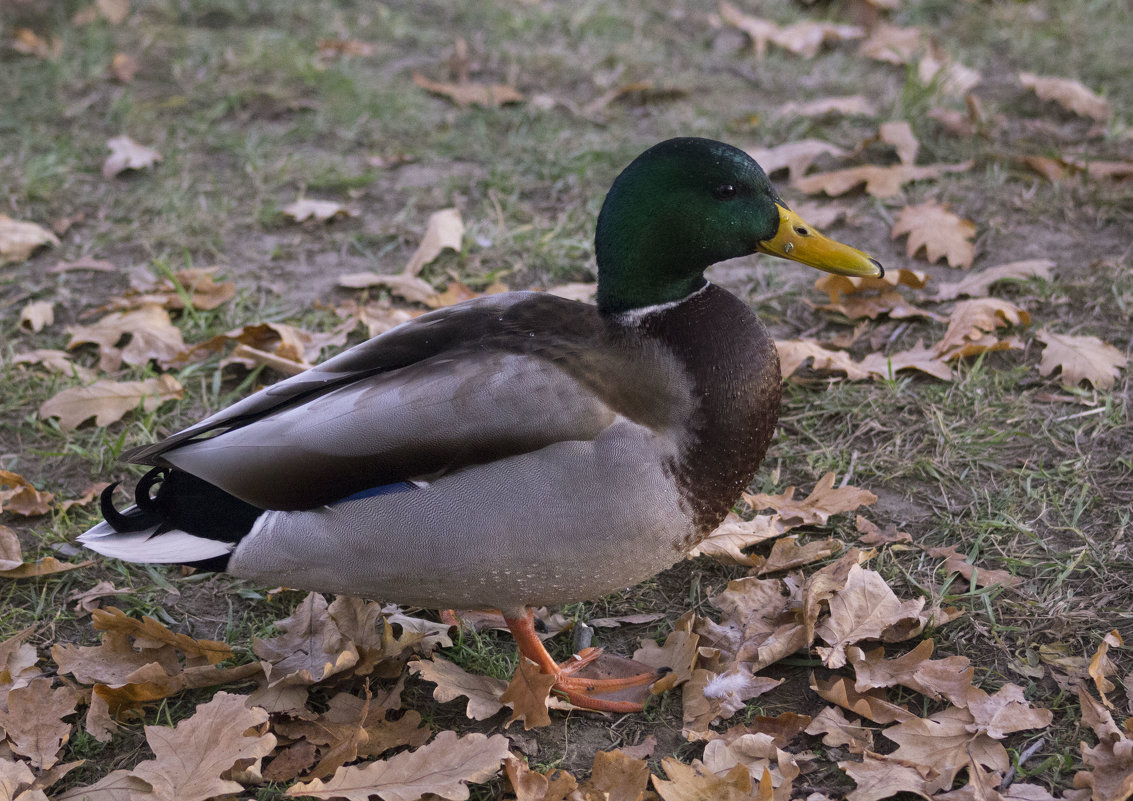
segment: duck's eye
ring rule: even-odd
[[[720,200],[728,200],[734,198],[737,192],[735,185],[731,184],[723,184],[716,186],[713,190],[714,197]]]

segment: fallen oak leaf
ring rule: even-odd
[[[837,764],[858,786],[846,796],[847,801],[878,801],[895,797],[902,793],[914,794],[927,799],[932,798],[938,783],[938,775],[935,770],[904,762],[890,756],[884,756],[866,751],[861,762],[843,761]]]
[[[949,317],[949,324],[944,336],[933,346],[933,350],[938,356],[949,359],[970,354],[964,349],[976,344],[985,350],[1000,344],[995,334],[998,328],[1014,325],[1028,325],[1031,317],[1027,311],[1009,301],[993,298],[977,298],[957,303]]]
[[[19,474],[6,470],[0,470],[0,511],[6,511],[28,517],[47,514],[55,497],[53,493],[45,492],[37,490],[32,483]]]
[[[830,115],[863,116],[871,117],[877,114],[877,109],[874,103],[861,94],[848,96],[819,98],[809,101],[801,102],[791,101],[779,106],[776,112],[781,117],[793,116],[812,117],[824,117]],[[805,219],[810,220],[809,216],[803,215]]]
[[[853,360],[849,354],[843,351],[829,350],[813,339],[798,339],[796,340],[776,340],[775,344],[780,361],[782,378],[786,380],[799,370],[808,359],[813,359],[812,365],[814,370],[833,370],[845,372],[849,380],[862,380],[870,377],[871,373]]]
[[[276,627],[283,633],[279,636],[267,639],[254,638],[252,651],[261,659],[269,687],[285,682],[305,686],[317,683],[333,675],[349,670],[357,664],[359,656],[356,646],[346,638],[328,613],[328,603],[323,595],[311,592],[295,608],[291,616],[276,623]]]
[[[59,506],[60,513],[66,512],[71,508],[75,506],[84,506],[88,504],[101,494],[104,489],[109,486],[109,482],[100,482],[94,482],[76,498],[69,499],[61,502]]]
[[[126,594],[132,594],[134,590],[127,588],[117,588],[110,581],[104,580],[85,590],[76,590],[67,597],[68,602],[75,601],[73,611],[79,616],[91,614],[100,605],[101,599]]]
[[[891,240],[907,234],[907,256],[913,257],[923,246],[927,259],[931,264],[943,257],[951,267],[970,268],[974,259],[974,246],[972,240],[976,231],[975,224],[954,214],[943,204],[930,200],[917,205],[904,207],[899,213],[891,232]]]
[[[1048,259],[1036,259],[1006,263],[989,268],[978,273],[971,273],[958,282],[938,284],[933,301],[949,301],[961,296],[984,296],[993,284],[1006,280],[1023,280],[1033,277],[1049,279],[1051,271],[1055,266],[1055,261]]]
[[[898,531],[895,525],[891,523],[883,529],[859,514],[855,520],[856,529],[861,535],[858,540],[867,545],[889,544],[903,542],[912,542],[912,537],[908,532]]]
[[[70,361],[71,357],[67,352],[53,349],[36,349],[29,351],[15,354],[12,358],[12,364],[18,364],[41,365],[51,371],[75,378],[85,383],[96,381],[97,375],[95,371]]]
[[[882,23],[872,28],[869,36],[859,45],[858,53],[872,59],[899,65],[910,64],[918,54],[927,50],[927,41],[924,33],[921,29],[913,27],[903,27]]]
[[[591,789],[596,790],[602,799],[610,801],[639,801],[647,789],[650,775],[649,768],[645,759],[632,756],[621,750],[599,751],[595,754],[590,778],[583,788],[584,792]]]
[[[93,415],[97,426],[105,426],[117,421],[140,405],[144,411],[151,411],[170,400],[179,400],[184,396],[183,388],[171,374],[163,374],[157,377],[139,381],[117,382],[103,378],[89,386],[63,390],[41,404],[38,411],[41,418],[58,417],[60,429],[71,432]]]
[[[801,178],[817,158],[826,155],[838,158],[846,156],[848,151],[819,139],[804,139],[794,142],[790,142],[770,148],[757,148],[749,150],[748,154],[762,166],[765,172],[769,176],[781,170],[786,170],[791,178]]]
[[[666,757],[661,763],[668,780],[663,780],[656,775],[651,776],[654,788],[663,801],[757,801],[770,801],[770,797],[762,792],[761,784],[753,787],[750,772],[742,765],[736,765],[723,776],[717,776],[701,763],[685,765],[670,757]],[[768,784],[771,776],[767,774]]]
[[[7,693],[7,709],[0,707],[0,728],[5,732],[9,745],[15,753],[28,757],[32,765],[40,769],[49,768],[57,762],[61,750],[68,740],[72,726],[61,719],[73,714],[82,694],[76,689],[66,686],[52,688],[52,678],[36,678],[23,687],[13,689]]]
[[[330,222],[341,217],[357,216],[357,214],[336,201],[322,200],[307,198],[300,198],[286,206],[281,210],[283,214],[289,216],[300,223],[310,220],[318,222]]]
[[[506,104],[524,102],[524,95],[511,86],[500,84],[484,84],[469,82],[453,84],[433,81],[418,73],[414,73],[412,77],[413,83],[427,92],[447,98],[462,107],[474,105],[490,108],[497,108]]]
[[[823,173],[812,174],[792,181],[792,186],[808,194],[824,193],[830,196],[838,196],[846,193],[864,183],[866,193],[879,198],[889,198],[897,195],[905,183],[923,180],[931,180],[949,173],[967,172],[975,162],[967,161],[953,164],[915,165],[898,164],[887,166],[864,165]]]
[[[19,324],[22,329],[36,333],[53,324],[54,320],[54,307],[52,303],[47,301],[33,301],[24,306],[20,313]]]
[[[23,564],[22,550],[17,536],[14,530],[6,526],[0,525],[0,570],[8,570],[19,566]],[[0,658],[0,672],[3,668],[3,660]],[[4,652],[0,651],[0,657]]]
[[[291,786],[285,795],[289,797],[312,796],[319,799],[345,798],[349,801],[365,801],[377,795],[385,801],[415,801],[428,792],[456,801],[469,798],[467,783],[485,781],[498,773],[503,762],[509,755],[509,740],[501,735],[487,736],[476,732],[460,738],[454,731],[442,731],[432,742],[414,750],[400,753],[388,759],[340,768],[330,780],[316,780]]]
[[[503,703],[512,707],[512,714],[505,727],[522,718],[525,730],[550,725],[550,718],[547,708],[547,701],[556,679],[554,675],[541,672],[539,665],[521,655],[512,679],[499,699]]]
[[[980,587],[987,587],[999,585],[1009,588],[1017,587],[1022,583],[1022,579],[1004,570],[992,570],[980,568],[968,562],[965,555],[954,552],[948,556],[942,566],[946,573],[957,573],[970,583]]]
[[[1042,76],[1027,72],[1020,72],[1018,78],[1023,87],[1033,91],[1042,100],[1056,102],[1064,108],[1080,116],[1087,117],[1103,122],[1110,118],[1112,111],[1110,103],[1077,80],[1058,77]]]
[[[903,120],[897,120],[882,123],[879,128],[878,138],[883,142],[891,145],[895,148],[900,162],[905,165],[914,165],[919,148],[919,143],[908,122]]]
[[[1078,687],[1078,697],[1082,711],[1082,723],[1093,730],[1098,740],[1098,745],[1090,748],[1086,742],[1080,742],[1080,750],[1083,764],[1089,769],[1076,772],[1074,778],[1074,788],[1088,788],[1096,799],[1128,799],[1133,792],[1133,744],[1128,735],[1128,731],[1118,727],[1109,711],[1089,694],[1084,687]]]
[[[100,260],[89,257],[82,257],[70,262],[58,262],[54,265],[46,269],[46,273],[55,274],[72,271],[116,272],[118,268],[111,262],[104,260]]]
[[[133,310],[109,313],[91,325],[73,325],[65,328],[70,337],[67,349],[72,350],[82,344],[95,343],[100,349],[99,369],[109,373],[117,370],[123,362],[143,367],[153,360],[164,366],[173,363],[179,354],[186,349],[181,331],[173,323],[167,310],[156,304],[149,304]],[[117,343],[126,336],[130,340],[120,349]]]
[[[826,292],[831,303],[839,302],[843,296],[868,291],[883,291],[893,289],[902,285],[915,289],[923,289],[931,276],[922,271],[903,268],[893,270],[886,270],[885,275],[879,278],[864,276],[847,276],[828,274],[822,276],[816,280],[814,285],[816,289]]]
[[[797,517],[803,525],[825,525],[830,516],[874,504],[878,497],[867,490],[852,486],[833,487],[835,475],[832,471],[826,473],[817,481],[813,490],[805,499],[794,500],[795,486],[788,487],[781,495],[743,494],[743,500],[753,509],[773,508],[786,521]]]
[[[141,621],[130,617],[117,607],[106,607],[92,612],[92,626],[99,631],[124,633],[136,638],[143,647],[154,647],[152,643],[171,645],[181,651],[191,659],[199,659],[210,665],[214,665],[232,657],[233,653],[230,647],[223,642],[194,638],[184,634],[174,632],[153,618],[143,615]]]
[[[689,558],[705,555],[721,561],[750,566],[759,566],[765,560],[761,557],[744,554],[743,549],[779,536],[789,527],[779,524],[781,518],[777,515],[759,515],[748,521],[731,512],[725,519],[713,532],[688,553]]]
[[[1059,334],[1040,328],[1035,337],[1045,344],[1039,368],[1040,375],[1049,376],[1058,368],[1063,386],[1076,387],[1084,380],[1100,389],[1108,389],[1113,386],[1120,372],[1128,363],[1128,358],[1116,348],[1093,336]]]
[[[856,690],[851,679],[843,676],[834,676],[829,680],[817,679],[812,673],[810,685],[811,689],[823,699],[876,723],[883,724],[915,719],[916,715],[910,712],[904,707],[889,702],[883,690],[875,689],[863,693]]]
[[[447,660],[435,656],[430,660],[417,660],[409,663],[409,671],[437,685],[432,694],[435,700],[445,703],[466,695],[468,699],[465,715],[474,720],[484,720],[494,715],[505,707],[500,698],[508,686],[507,682],[488,676],[478,676],[470,674]]]
[[[834,747],[847,746],[851,753],[863,754],[873,747],[873,730],[857,722],[851,722],[837,706],[826,706],[806,726],[805,732],[813,736],[822,735],[823,744]]]
[[[53,233],[34,223],[15,220],[4,214],[0,214],[0,265],[12,262],[22,262],[27,260],[35,250],[45,245],[60,246],[60,240]]]
[[[799,545],[797,537],[792,535],[775,541],[767,559],[757,570],[757,575],[763,576],[772,573],[794,569],[823,560],[840,552],[844,546],[834,539],[816,540]]]
[[[909,652],[892,659],[885,659],[885,648],[880,646],[868,652],[853,645],[845,650],[855,673],[855,690],[862,692],[881,687],[905,686],[934,700],[945,698],[955,705],[965,706],[975,673],[968,658],[956,655],[934,660],[930,658],[934,649],[934,640],[925,639]]]
[[[104,178],[111,178],[126,170],[139,170],[148,168],[163,160],[162,155],[156,150],[139,144],[127,136],[118,136],[107,141],[106,145],[111,151],[111,155],[103,162],[102,171]]]
[[[1088,669],[1088,673],[1094,683],[1103,703],[1110,708],[1114,707],[1106,695],[1114,690],[1115,686],[1107,677],[1117,672],[1117,666],[1113,663],[1108,654],[1110,647],[1121,647],[1124,643],[1116,628],[1104,636],[1093,656],[1091,657]]]
[[[901,722],[884,730],[881,734],[900,746],[889,756],[904,763],[930,768],[940,775],[929,784],[933,793],[951,787],[957,773],[975,763],[989,770],[1004,773],[1011,765],[1006,748],[983,732],[975,732],[971,729],[973,718],[968,710],[953,706],[925,718],[915,718]]]

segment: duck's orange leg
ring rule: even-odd
[[[520,654],[538,664],[542,672],[557,677],[552,690],[563,695],[575,706],[601,711],[620,713],[637,712],[643,710],[644,702],[610,700],[596,696],[651,684],[661,676],[655,671],[619,678],[592,678],[574,675],[580,670],[596,660],[603,653],[601,648],[586,648],[564,664],[557,663],[546,650],[535,631],[533,612],[527,608],[525,618],[504,618],[519,648]]]

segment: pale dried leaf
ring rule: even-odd
[[[989,770],[1003,772],[1010,768],[1010,760],[1005,747],[981,732],[972,732],[972,716],[968,710],[952,706],[927,718],[919,718],[903,721],[884,730],[883,735],[900,746],[890,756],[907,764],[921,765],[939,772],[939,777],[930,784],[934,791],[951,787],[957,773],[975,762]]]
[[[824,699],[871,721],[882,724],[914,719],[917,717],[903,707],[889,702],[883,690],[875,689],[863,693],[856,690],[851,679],[841,676],[835,676],[828,680],[819,679],[811,675],[811,689]]]
[[[1097,737],[1099,743],[1092,748],[1084,742],[1080,743],[1082,761],[1088,769],[1075,773],[1073,785],[1077,788],[1089,788],[1092,792],[1092,798],[1101,801],[1124,801],[1133,795],[1133,743],[1123,729],[1118,727],[1109,711],[1089,694],[1084,687],[1078,687],[1078,697],[1082,710],[1082,723],[1092,729]]]
[[[829,115],[866,116],[873,116],[877,114],[877,109],[875,104],[863,95],[852,95],[848,96],[820,98],[804,102],[791,101],[781,105],[776,112],[780,116],[822,117]]]
[[[291,217],[297,222],[303,222],[311,220],[318,222],[329,222],[341,217],[355,216],[357,214],[336,201],[301,198],[282,208],[282,213]]]
[[[906,165],[914,165],[919,148],[919,143],[908,122],[901,120],[882,123],[879,129],[879,137],[881,141],[891,145],[895,148],[900,162]]]
[[[776,540],[767,559],[757,570],[757,575],[762,575],[796,569],[800,567],[824,560],[840,552],[843,547],[841,543],[833,539],[813,540],[801,545],[795,535]]]
[[[0,510],[25,516],[41,516],[50,511],[51,504],[54,499],[54,494],[37,490],[32,483],[22,476],[11,471],[0,470]]]
[[[78,616],[89,615],[99,606],[102,598],[134,593],[131,588],[117,588],[109,581],[103,580],[85,590],[76,590],[69,595],[67,600],[76,602],[73,610]]]
[[[94,784],[70,789],[59,795],[55,795],[54,801],[134,801],[156,800],[156,796],[151,792],[153,788],[146,782],[134,775],[132,771],[122,770],[115,770]]]
[[[44,245],[58,246],[61,242],[53,233],[34,223],[15,220],[4,214],[0,214],[0,265],[12,262],[21,262],[27,260],[35,250]]]
[[[1121,370],[1128,364],[1128,358],[1116,348],[1093,336],[1059,334],[1043,329],[1036,332],[1036,337],[1045,344],[1039,369],[1041,375],[1048,376],[1059,368],[1061,381],[1067,387],[1077,387],[1083,379],[1100,389],[1112,388]]]
[[[419,73],[414,73],[412,77],[414,84],[431,93],[447,98],[462,107],[472,105],[494,108],[507,104],[524,102],[524,95],[511,86],[500,84],[485,84],[468,82],[456,84],[432,81]]]
[[[845,646],[865,640],[891,639],[903,639],[919,624],[923,628],[921,613],[925,602],[924,597],[901,602],[879,574],[856,565],[850,568],[844,588],[829,598],[830,615],[816,630],[816,634],[832,647],[817,649],[827,667],[838,668],[846,663]]]
[[[591,776],[586,788],[593,788],[599,792],[603,801],[640,801],[648,786],[650,775],[648,764],[643,758],[632,757],[623,750],[600,751],[595,754]]]
[[[667,668],[673,678],[667,681],[667,687],[676,686],[690,680],[698,655],[697,649],[700,637],[690,631],[674,630],[667,635],[664,643],[660,645],[651,640],[645,639],[640,640],[640,646],[632,655],[632,660],[657,669]]]
[[[1112,709],[1113,705],[1106,696],[1116,688],[1113,682],[1109,681],[1108,677],[1117,673],[1117,667],[1110,658],[1108,654],[1110,647],[1121,647],[1124,643],[1118,631],[1114,629],[1104,637],[1099,646],[1090,660],[1088,671],[1103,702],[1108,707]]]
[[[946,559],[942,567],[948,573],[957,573],[970,583],[980,587],[988,587],[996,585],[1001,585],[1008,588],[1020,586],[1022,579],[1004,570],[996,570],[980,568],[968,562],[966,556],[958,553],[952,553]]]
[[[469,797],[467,783],[484,781],[496,775],[509,753],[509,740],[502,735],[486,736],[475,732],[460,738],[454,731],[442,731],[432,742],[415,750],[398,754],[388,759],[340,768],[329,781],[317,780],[292,786],[285,795],[289,797],[311,796],[321,799],[345,798],[349,801],[366,801],[375,796],[387,801],[416,801],[428,792],[453,801],[463,801]]]
[[[111,61],[108,67],[108,73],[116,80],[122,83],[131,83],[140,67],[137,61],[130,54],[121,52],[116,52],[112,57]]]
[[[19,325],[26,330],[37,332],[54,323],[54,305],[47,301],[33,301],[24,306],[19,317]]]
[[[943,258],[953,267],[970,268],[974,259],[974,246],[972,242],[976,232],[975,224],[954,214],[943,204],[930,200],[915,206],[908,206],[900,211],[891,232],[892,240],[906,233],[909,237],[906,250],[909,257],[913,257],[922,247],[926,250],[927,260],[931,263]]]
[[[899,164],[888,166],[865,165],[811,175],[792,181],[792,186],[809,194],[825,193],[831,196],[843,195],[864,182],[866,193],[879,198],[887,198],[896,196],[904,184],[913,181],[934,179],[948,173],[965,172],[973,167],[972,161],[953,164],[916,165]]]
[[[848,746],[851,753],[861,754],[873,748],[873,730],[857,722],[851,722],[838,707],[827,706],[810,722],[804,731],[812,736],[823,735],[822,742],[831,747]]]
[[[734,513],[730,513],[723,522],[705,539],[688,553],[690,558],[702,555],[710,556],[720,561],[753,566],[762,563],[763,559],[745,554],[743,549],[781,535],[785,529],[777,525],[778,515],[760,515],[747,522]]]
[[[505,726],[522,719],[525,730],[550,725],[550,718],[547,709],[547,702],[551,689],[556,681],[555,675],[543,673],[535,662],[521,656],[512,679],[499,699],[503,703],[512,707],[512,714]]]
[[[95,6],[99,14],[107,20],[111,25],[118,25],[125,21],[128,15],[130,7],[130,0],[95,0]]]
[[[370,272],[363,272],[340,275],[338,281],[339,285],[348,288],[365,288],[373,286],[386,286],[390,292],[411,302],[424,303],[436,295],[437,291],[427,282],[417,277],[401,274],[381,274]]]
[[[843,761],[837,764],[858,786],[846,796],[847,801],[878,801],[895,797],[901,793],[911,793],[927,799],[931,798],[935,784],[926,780],[923,770],[894,758],[866,752],[862,762]]]
[[[30,786],[36,777],[25,762],[0,758],[0,798],[14,799],[20,791]]]
[[[944,698],[959,706],[966,705],[974,675],[974,669],[966,657],[956,655],[936,660],[930,659],[934,649],[934,641],[930,639],[921,642],[913,650],[893,659],[884,659],[884,648],[880,647],[868,652],[856,647],[850,647],[845,650],[855,672],[855,689],[864,692],[874,688],[901,685],[923,694],[934,700]]]
[[[926,50],[927,43],[924,33],[917,27],[901,27],[882,23],[871,29],[870,36],[859,45],[858,53],[872,59],[900,65],[911,63],[917,55]]]
[[[930,85],[943,94],[956,98],[963,98],[982,81],[982,74],[953,59],[946,54],[931,47],[922,57],[918,64],[918,78],[922,84]]]
[[[139,170],[148,168],[161,161],[163,157],[159,152],[136,142],[127,136],[118,136],[107,141],[106,145],[111,151],[111,155],[103,162],[102,171],[104,178],[111,178],[126,170]]]
[[[36,349],[31,351],[15,354],[12,358],[12,364],[36,364],[41,365],[51,371],[75,378],[85,383],[93,382],[98,377],[95,371],[70,361],[70,354],[64,351],[49,349]]]
[[[768,176],[780,170],[787,170],[791,178],[796,179],[801,178],[807,171],[815,160],[824,155],[839,158],[846,156],[846,150],[821,140],[815,139],[804,139],[794,142],[790,142],[770,148],[757,148],[749,150],[748,154],[759,163]]]
[[[218,795],[243,792],[244,786],[222,777],[238,763],[247,760],[257,763],[274,749],[277,740],[272,733],[258,733],[267,726],[268,715],[263,709],[246,707],[245,696],[219,692],[207,703],[199,705],[192,716],[179,722],[175,728],[145,726],[147,741],[156,758],[139,763],[131,773],[154,787],[154,797],[163,801],[204,801]]]
[[[270,686],[286,681],[291,684],[310,685],[352,668],[358,661],[359,655],[353,643],[347,640],[329,615],[326,599],[319,593],[309,593],[307,597],[297,605],[291,616],[276,623],[276,627],[284,633],[280,636],[268,639],[255,638],[252,651],[264,662],[264,669]]]
[[[870,377],[870,372],[862,367],[846,352],[827,349],[815,340],[805,339],[795,340],[776,340],[775,344],[780,360],[782,377],[786,379],[790,377],[809,359],[813,359],[812,366],[814,370],[833,370],[845,372],[849,380],[862,380]]]
[[[184,653],[187,657],[198,658],[210,665],[215,665],[234,656],[231,648],[223,642],[204,639],[196,639],[187,635],[174,632],[153,618],[144,615],[140,621],[130,617],[120,609],[113,607],[95,610],[92,614],[92,626],[99,631],[126,633],[136,639],[136,648],[157,648],[163,645],[171,645]]]
[[[141,405],[144,411],[151,411],[167,401],[183,398],[183,388],[171,374],[163,374],[157,377],[139,381],[119,382],[103,379],[88,387],[80,387],[63,390],[40,405],[39,414],[42,418],[59,417],[59,427],[65,431],[71,431],[93,416],[97,426],[106,426],[122,418],[125,414]]]
[[[937,301],[947,301],[962,296],[974,297],[986,295],[991,286],[998,282],[1006,280],[1022,280],[1033,277],[1048,279],[1055,264],[1054,260],[1044,259],[1035,259],[1007,263],[988,268],[978,273],[971,273],[960,281],[938,285],[936,294],[933,299]]]
[[[895,525],[891,523],[883,529],[859,514],[855,519],[856,530],[862,535],[859,539],[862,543],[869,545],[889,544],[901,542],[912,542],[912,537],[908,532],[898,531]]]
[[[14,568],[23,564],[22,550],[17,536],[14,530],[4,525],[0,525],[0,571]],[[3,669],[3,661],[0,659],[0,673]]]
[[[789,487],[780,495],[755,494],[742,496],[752,509],[773,508],[784,520],[799,519],[802,525],[825,525],[831,515],[855,510],[861,506],[876,503],[877,496],[867,490],[852,486],[834,487],[835,474],[829,471],[820,478],[811,492],[805,499],[794,500],[795,487]]]
[[[702,764],[685,765],[668,756],[661,762],[669,781],[665,781],[655,775],[651,778],[655,789],[663,801],[758,801],[771,801],[768,797],[759,792],[760,785],[753,786],[749,771],[743,765],[736,765],[724,776],[716,776]]]
[[[93,483],[77,497],[62,501],[59,505],[59,512],[65,512],[75,506],[84,506],[90,503],[96,497],[100,496],[102,492],[111,482],[93,482]]]
[[[939,356],[949,358],[958,353],[962,353],[965,346],[975,343],[983,343],[988,335],[993,335],[998,328],[1014,325],[1027,325],[1030,321],[1029,313],[1009,301],[993,298],[978,298],[957,303],[951,314],[948,327],[943,338],[934,345],[933,350]],[[995,342],[995,335],[990,338]]]
[[[865,29],[859,26],[839,24],[823,21],[804,20],[781,28],[774,37],[774,43],[794,54],[806,59],[814,58],[818,53],[824,44],[860,39],[865,36]]]
[[[424,266],[432,262],[446,249],[460,251],[465,229],[459,209],[447,208],[432,213],[428,219],[425,232],[417,249],[405,267],[402,274],[416,276]]]
[[[0,728],[5,731],[9,745],[18,754],[28,757],[32,765],[40,769],[49,768],[57,762],[60,751],[69,738],[72,726],[61,719],[73,713],[82,695],[70,686],[52,687],[52,678],[36,678],[25,686],[11,690],[7,696],[7,709],[0,708]]]
[[[468,673],[454,664],[439,657],[435,657],[431,660],[418,660],[409,663],[409,671],[437,685],[433,692],[433,698],[442,704],[463,696],[469,698],[465,711],[466,716],[474,720],[484,720],[494,715],[505,707],[500,698],[508,686],[507,682],[488,676],[478,676]]]
[[[963,704],[974,719],[968,724],[968,731],[985,733],[995,739],[1002,739],[1008,734],[1022,730],[1046,728],[1053,721],[1053,714],[1047,709],[1033,708],[1024,696],[1022,688],[1007,682],[991,695],[978,688],[970,688]]]
[[[751,38],[757,58],[761,60],[765,55],[768,44],[774,41],[779,31],[779,25],[769,20],[742,13],[737,7],[723,0],[718,7],[719,14],[723,21],[737,28]]]
[[[70,337],[66,349],[71,350],[82,344],[89,343],[97,344],[100,350],[99,368],[107,373],[117,370],[122,362],[143,367],[153,359],[163,366],[171,364],[186,348],[180,329],[174,326],[167,310],[159,305],[147,305],[130,311],[112,312],[91,325],[73,325],[65,328]],[[119,349],[117,343],[127,336],[129,341]]]
[[[90,566],[94,562],[88,561],[77,563],[68,563],[62,562],[53,557],[48,556],[31,563],[27,563],[8,570],[0,570],[0,578],[22,579],[55,574]]]
[[[1110,118],[1113,111],[1109,102],[1076,80],[1058,77],[1042,76],[1022,71],[1019,75],[1020,83],[1026,88],[1034,91],[1040,99],[1055,102],[1078,115],[1104,122]]]

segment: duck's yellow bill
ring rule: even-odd
[[[880,277],[884,275],[884,269],[878,261],[861,251],[826,237],[787,207],[779,205],[780,225],[775,237],[760,244],[759,251],[803,263],[823,271],[847,276]]]

